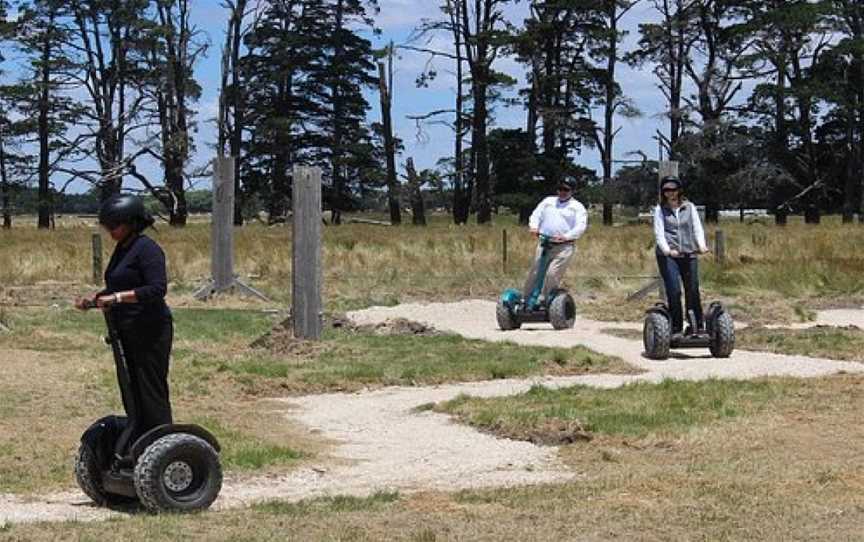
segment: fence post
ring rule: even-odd
[[[211,279],[193,294],[196,299],[205,300],[217,293],[235,291],[269,301],[266,296],[240,280],[234,275],[234,227],[235,175],[234,171],[235,157],[218,156],[213,162],[213,177],[211,231]]]
[[[503,228],[502,233],[502,271],[505,275],[507,271],[508,253],[508,239],[507,230]]]
[[[217,157],[214,162],[213,212],[211,266],[214,290],[218,292],[228,289],[233,285],[233,259],[233,220],[235,188],[234,175],[234,157]]]
[[[294,337],[315,340],[320,339],[322,330],[322,267],[321,245],[322,231],[322,174],[320,168],[295,166],[293,172],[293,231],[292,254],[292,312],[294,332]]]
[[[102,239],[100,233],[93,233],[91,238],[92,254],[92,276],[93,284],[97,285],[102,283],[103,266],[102,251]]]
[[[725,263],[725,247],[726,243],[725,232],[719,229],[716,231],[715,244],[715,259],[716,263],[721,264]]]
[[[664,178],[669,176],[679,178],[679,161],[661,161],[658,165],[658,195],[659,193],[659,184],[662,180]]]

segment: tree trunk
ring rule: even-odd
[[[603,224],[607,226],[614,224],[612,203],[608,200],[612,179],[614,134],[614,118],[616,93],[615,76],[617,57],[617,42],[618,38],[617,27],[617,0],[607,1],[607,10],[606,15],[609,21],[608,54],[605,87],[604,128],[604,142],[602,150],[603,182],[604,193],[603,198]]]
[[[395,154],[396,154],[391,112],[392,108],[392,99],[388,85],[388,73],[383,62],[378,62],[379,74],[379,88],[381,103],[387,171],[388,204],[391,224],[397,225],[401,223],[401,212],[398,191],[398,184]],[[390,68],[389,73],[392,74],[392,42],[391,44],[389,60]],[[390,82],[392,86],[392,78]]]
[[[233,116],[232,131],[230,138],[230,149],[231,155],[234,159],[235,178],[234,226],[242,226],[245,221],[242,212],[243,204],[243,196],[241,178],[242,161],[241,156],[242,136],[245,119],[242,103],[241,78],[239,61],[242,32],[242,20],[246,8],[247,0],[237,0],[232,22],[233,28],[233,41],[231,45],[232,112]]]
[[[864,224],[864,53],[861,49],[861,45],[864,41],[864,8],[859,1],[853,8],[851,20],[852,37],[858,45],[853,52],[855,86],[856,90],[857,130],[857,145],[853,151],[855,158],[854,176],[859,180],[859,199],[857,207],[860,223]]]
[[[487,90],[485,69],[483,71],[483,78],[480,83],[475,85],[474,92],[474,132],[472,136],[472,146],[475,150],[476,157],[477,224],[485,224],[491,222],[490,181],[490,168],[487,133]]]
[[[51,205],[49,187],[50,180],[49,163],[50,154],[49,139],[50,89],[51,77],[50,65],[52,46],[52,32],[47,30],[44,34],[45,39],[42,44],[41,71],[41,80],[38,121],[39,158],[38,173],[38,229],[48,229],[51,225]],[[53,26],[53,15],[50,19],[49,26]]]
[[[0,205],[2,205],[3,229],[7,229],[11,228],[12,223],[11,219],[9,185],[8,180],[6,158],[3,142],[3,136],[0,132]]]
[[[345,189],[342,172],[343,152],[343,105],[338,81],[334,80],[331,86],[331,95],[333,103],[333,116],[332,120],[333,134],[331,153],[332,167],[333,197],[331,203],[331,213],[333,225],[341,225],[341,212],[343,205],[342,199]],[[343,24],[343,0],[338,0],[336,4],[334,33],[336,37],[333,56],[333,65],[339,67],[342,55],[341,33]]]
[[[406,165],[412,210],[413,215],[412,220],[413,225],[418,226],[426,226],[425,207],[422,192],[422,182],[417,173],[414,165],[413,158],[408,158]]]
[[[858,193],[861,181],[856,177],[857,163],[856,159],[857,151],[855,141],[855,113],[851,113],[847,119],[847,137],[849,148],[849,155],[847,159],[846,173],[846,177],[844,185],[844,201],[842,217],[842,223],[847,224],[854,222],[854,215],[860,204],[860,197]]]
[[[464,165],[464,148],[463,144],[464,130],[464,101],[463,46],[461,25],[463,20],[462,16],[463,0],[454,0],[451,7],[451,23],[454,36],[456,63],[456,102],[455,125],[456,136],[454,154],[453,210],[454,223],[459,225],[468,223],[469,205],[465,192]]]

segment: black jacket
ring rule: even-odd
[[[122,327],[144,328],[159,326],[172,317],[164,298],[167,292],[167,283],[166,262],[164,253],[157,243],[145,235],[136,235],[126,247],[123,243],[118,243],[111,257],[104,275],[107,288],[100,294],[105,295],[134,289],[138,303],[120,303],[113,308],[118,324]]]

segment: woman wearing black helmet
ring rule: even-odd
[[[680,334],[683,329],[683,315],[681,305],[681,284],[683,281],[686,310],[694,312],[697,327],[701,329],[703,325],[703,318],[699,285],[698,259],[696,254],[708,252],[703,227],[696,207],[682,196],[682,185],[677,177],[665,177],[661,183],[660,204],[655,208],[653,221],[656,246],[656,256],[660,273],[663,279],[672,320],[672,334]]]
[[[118,195],[107,200],[100,209],[99,222],[117,243],[105,272],[106,288],[86,299],[76,299],[75,306],[85,311],[88,301],[104,309],[110,306],[125,351],[138,412],[130,413],[129,398],[123,396],[123,403],[129,417],[129,424],[117,443],[117,454],[126,454],[126,446],[148,430],[159,425],[172,423],[168,383],[168,368],[173,336],[172,315],[164,299],[167,291],[167,273],[164,253],[157,243],[141,232],[154,224],[152,216],[147,212],[141,199],[127,195]]]

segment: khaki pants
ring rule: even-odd
[[[573,256],[575,251],[573,243],[563,243],[559,244],[554,244],[547,248],[549,262],[541,294],[545,299],[549,292],[559,287],[562,278]],[[538,246],[532,266],[526,279],[523,291],[523,297],[526,301],[530,296],[534,288],[537,278],[543,247]]]

